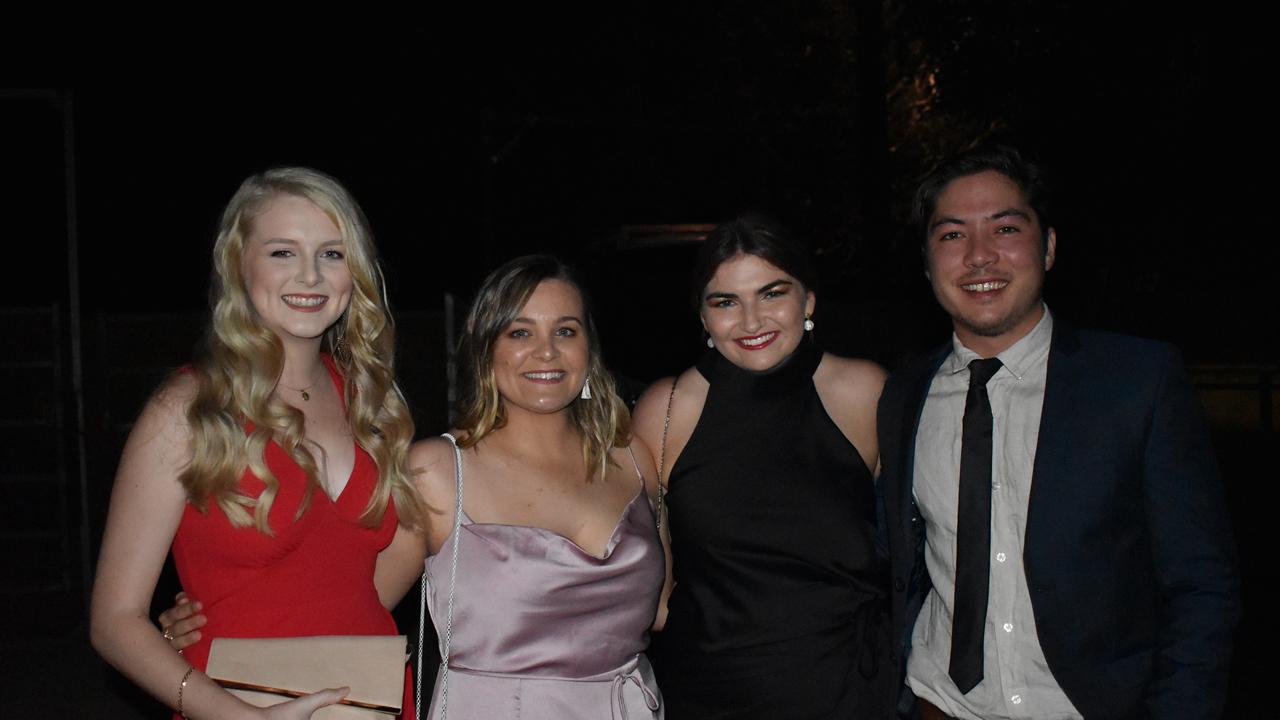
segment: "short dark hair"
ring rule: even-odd
[[[1035,213],[1045,239],[1052,224],[1052,206],[1050,189],[1043,169],[1037,164],[1028,160],[1015,148],[1000,143],[981,146],[959,154],[941,163],[919,185],[915,194],[912,209],[912,225],[923,243],[927,241],[928,224],[936,208],[938,197],[953,180],[989,171],[998,172],[1016,184]]]
[[[818,280],[816,267],[806,247],[784,227],[771,219],[755,213],[747,213],[718,225],[707,235],[698,250],[693,267],[693,293],[699,304],[705,288],[722,263],[739,254],[756,256],[770,263],[798,280],[805,290],[814,291]]]

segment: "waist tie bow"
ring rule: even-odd
[[[628,682],[634,684],[640,691],[650,712],[657,712],[661,704],[655,694],[647,687],[639,676],[639,669],[632,669],[629,673],[616,675],[613,679],[611,685],[611,706],[613,720],[629,720],[624,695]]]

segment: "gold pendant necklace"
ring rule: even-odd
[[[304,402],[309,402],[310,396],[308,391],[316,385],[316,381],[303,388],[294,388],[278,381],[279,386],[293,391],[299,393]]]

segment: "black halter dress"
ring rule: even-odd
[[[700,419],[671,472],[668,502],[675,581],[666,629],[655,636],[652,653],[669,720],[699,718],[874,718],[885,714],[885,676],[895,673],[879,656],[888,644],[878,640],[879,617],[887,591],[887,568],[876,552],[874,482],[864,460],[827,414],[812,382],[822,354],[806,339],[792,356],[776,369],[758,374],[736,367],[716,351],[709,351],[696,366],[711,385]]]

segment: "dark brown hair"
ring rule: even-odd
[[[721,264],[739,254],[753,255],[764,260],[797,279],[806,291],[815,291],[818,278],[816,267],[806,247],[782,225],[762,215],[752,213],[739,216],[730,221],[719,224],[709,233],[698,250],[693,267],[693,291],[696,303],[700,305],[703,292]]]

